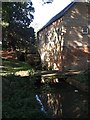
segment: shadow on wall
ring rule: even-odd
[[[63,58],[63,63],[65,70],[71,70],[69,69],[76,70],[88,70],[90,67],[90,53],[85,52],[82,48],[82,46],[80,50],[80,48],[75,48],[72,46],[70,46],[66,47],[65,45],[65,48]]]

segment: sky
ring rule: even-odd
[[[68,5],[72,0],[54,0],[52,4],[48,4],[42,5],[42,0],[32,0],[33,6],[35,8],[34,19],[34,20],[31,24],[31,26],[35,28],[35,31],[37,31],[41,28],[53,17]]]

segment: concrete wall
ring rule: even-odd
[[[63,17],[57,20],[47,27],[41,31],[39,32],[38,37],[39,41],[38,46],[39,44],[39,50],[41,57],[42,63],[46,65],[49,68],[47,69],[62,70],[84,70],[90,68],[90,39],[90,33],[89,16],[88,12],[89,10],[87,4],[79,2],[80,3],[77,3],[71,8],[67,11]],[[87,26],[89,29],[89,33],[87,34],[82,34],[82,28]]]

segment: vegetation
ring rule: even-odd
[[[2,29],[2,40],[3,44],[2,48],[5,49],[9,48],[9,50],[12,49],[14,50],[19,49],[19,50],[21,49],[25,50],[28,49],[28,45],[30,48],[30,46],[35,45],[35,37],[34,28],[30,27],[30,23],[32,22],[34,18],[33,14],[35,10],[34,9],[32,2],[30,1],[30,2],[26,3],[28,2],[3,2],[2,5],[2,23],[1,21]]]
[[[40,104],[38,102],[35,97],[37,91],[34,84],[35,84],[35,78],[33,78],[32,71],[34,72],[34,69],[32,68],[27,64],[23,62],[16,61],[10,60],[3,60],[2,62],[3,66],[2,71],[2,90],[3,88],[2,97],[3,97],[2,108],[3,118],[42,118],[46,116],[43,112],[40,112],[40,108],[41,108]],[[31,76],[25,76],[15,75],[15,73],[21,71],[25,71],[29,71],[29,72]],[[13,73],[13,74],[10,73],[14,72]],[[1,72],[0,74],[1,76]]]
[[[79,92],[79,94],[74,93],[74,91],[76,88],[71,86],[64,82],[62,84],[62,80],[63,79],[59,78],[60,81],[59,84],[50,83],[50,81],[44,84],[40,84],[41,77],[35,77],[34,75],[35,69],[34,69],[26,63],[15,60],[3,60],[2,63],[3,68],[2,69],[2,73],[0,73],[1,76],[2,74],[2,90],[3,88],[2,95],[3,98],[2,107],[3,118],[29,118],[31,119],[36,118],[40,119],[51,118],[51,117],[53,113],[51,112],[55,111],[54,109],[55,105],[57,110],[58,107],[55,101],[61,102],[58,96],[60,93],[61,95],[66,102],[66,103],[62,105],[68,104],[66,99],[69,99],[70,103],[71,107],[70,105],[69,107],[71,110],[73,105],[73,110],[77,109],[77,105],[81,111],[80,113],[81,117],[83,115],[85,114],[86,117],[87,113],[87,106],[88,108],[86,97],[82,98],[83,94],[82,95],[78,95],[82,93]],[[46,111],[48,112],[46,113],[43,112],[45,111],[41,111],[41,104],[37,101],[36,96],[37,95],[41,95],[41,97],[39,96],[43,103]],[[51,102],[51,105],[53,109],[53,111],[49,110],[52,108],[47,108],[50,106],[47,106],[50,98]],[[51,96],[51,99],[50,97],[47,101],[47,96]],[[71,101],[70,97],[72,93],[72,99]],[[69,108],[63,108],[64,111]],[[75,103],[73,101],[74,99]],[[83,102],[84,100],[85,104]],[[64,77],[63,75],[62,77]],[[65,96],[65,100],[64,98]],[[84,114],[82,113],[84,112]]]
[[[30,67],[27,63],[18,61],[19,60],[9,60],[11,61],[7,60],[3,60],[2,64],[3,66],[2,70],[2,74],[0,74],[0,75],[5,76],[12,74],[14,74],[20,71],[28,71],[30,76],[32,73],[33,71],[34,73],[34,69]]]
[[[53,2],[53,0],[42,0],[43,4],[48,4]]]

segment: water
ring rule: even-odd
[[[41,111],[45,113],[46,113],[46,112],[42,103],[38,95],[35,96],[35,97],[37,101],[38,101],[41,106]]]
[[[52,84],[50,83],[42,85],[39,90],[40,91],[36,96],[37,101],[38,101],[41,106],[41,112],[47,113],[48,115],[48,117],[53,118],[87,118],[88,116],[88,101],[86,93],[84,93],[80,91],[74,87],[70,85],[63,81],[62,81],[58,83],[54,83]]]

